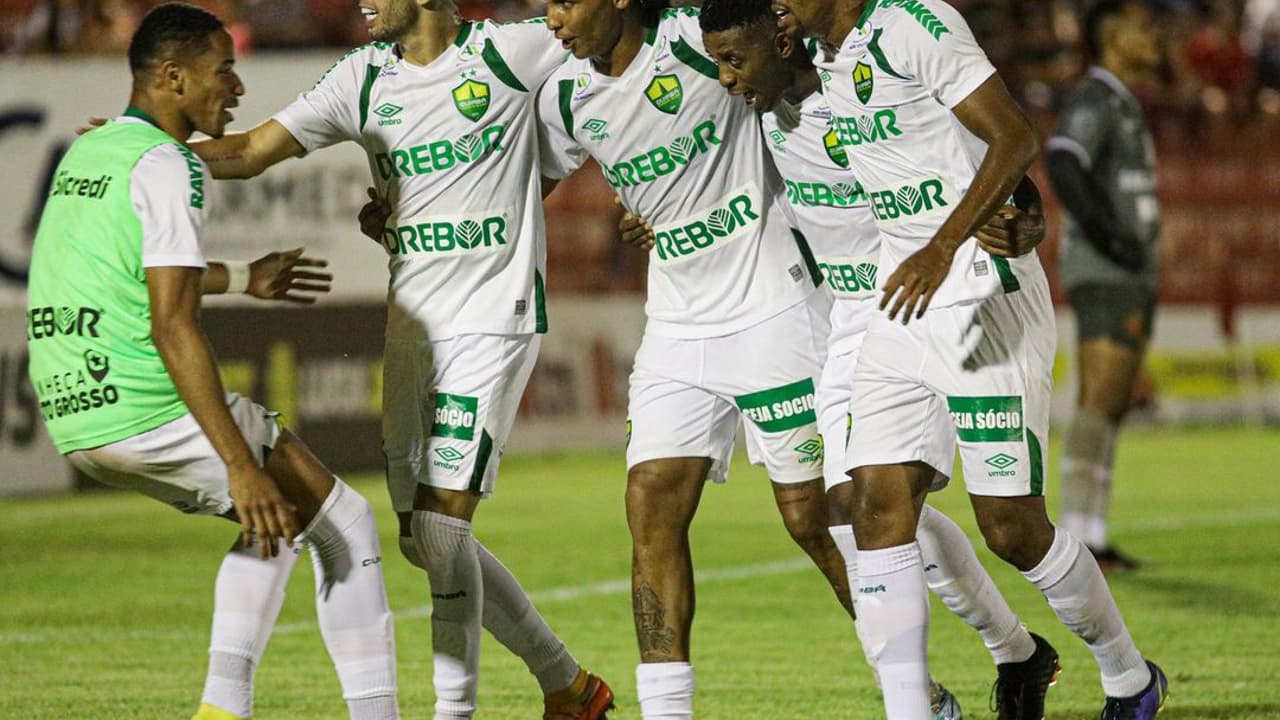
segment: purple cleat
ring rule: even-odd
[[[1168,694],[1168,680],[1162,670],[1153,662],[1147,660],[1147,665],[1151,673],[1151,680],[1147,687],[1135,696],[1123,698],[1108,697],[1100,716],[1101,720],[1153,720],[1163,708]]]

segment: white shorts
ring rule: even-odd
[[[189,413],[153,429],[94,449],[74,451],[66,456],[77,469],[103,484],[136,491],[170,505],[187,514],[223,515],[232,509],[226,466],[214,449],[193,416]],[[259,464],[264,465],[279,436],[276,414],[235,393],[226,393],[226,401],[232,417]]]
[[[951,468],[958,441],[967,491],[975,495],[1013,497],[1043,495],[1053,358],[1057,337],[1047,282],[1042,278],[1020,278],[1021,289],[976,303],[932,309],[905,326],[879,313],[869,327],[856,370],[850,406],[852,421],[845,466],[849,468],[920,461],[944,473]]]
[[[410,512],[419,483],[443,489],[474,492],[487,496],[493,492],[499,461],[540,347],[541,335],[494,335],[470,334],[439,341],[388,339],[385,347],[383,377],[383,449],[386,459],[388,488],[395,512]]]
[[[750,461],[764,466],[773,482],[792,483],[813,480],[821,475],[823,451],[816,419],[815,385],[826,344],[829,298],[814,292],[810,297],[758,325],[727,336],[698,339],[676,339],[645,333],[630,379],[627,461],[628,468],[649,460],[682,457],[707,457],[713,460],[709,478],[719,483],[726,479],[739,418],[744,416]]]

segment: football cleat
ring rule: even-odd
[[[931,682],[930,703],[932,715],[932,720],[962,720],[963,713],[957,698],[946,688],[937,682]]]
[[[580,669],[578,677],[570,687],[562,691],[548,695],[544,699],[544,711],[543,720],[606,720],[608,711],[615,708],[613,691],[603,679]]]
[[[248,718],[244,718],[207,703],[202,703],[197,713],[193,716],[192,720],[248,720]]]
[[[1045,698],[1048,688],[1055,684],[1061,668],[1056,651],[1043,637],[1030,633],[1036,645],[1033,655],[1025,661],[1014,663],[1004,663],[997,665],[998,677],[992,689],[992,709],[1000,720],[1044,720]]]
[[[1154,662],[1146,661],[1151,674],[1151,680],[1146,688],[1135,696],[1124,698],[1108,697],[1100,716],[1101,720],[1153,720],[1163,708],[1168,694],[1168,681],[1166,675]]]
[[[1119,573],[1136,571],[1140,568],[1142,563],[1134,558],[1121,552],[1111,544],[1101,549],[1089,548],[1103,573]]]

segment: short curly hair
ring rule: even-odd
[[[704,32],[719,32],[748,25],[765,20],[773,22],[773,13],[770,0],[706,0],[702,6],[699,17],[700,28]]]
[[[146,14],[132,37],[128,51],[130,70],[136,73],[149,67],[159,60],[175,57],[192,57],[207,51],[211,46],[209,36],[216,31],[224,28],[223,22],[216,16],[202,9],[185,3],[171,2],[158,5]]]

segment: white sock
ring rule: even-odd
[[[929,674],[926,657],[929,610],[919,545],[912,543],[885,549],[859,551],[857,560],[858,578],[855,606],[860,625],[864,627],[880,678],[886,715],[893,720],[931,720]]]
[[[518,582],[506,567],[481,544],[477,541],[476,546],[484,588],[483,597],[482,626],[506,647],[523,660],[531,673],[535,676],[543,693],[548,694],[568,688],[576,678],[580,665],[534,607]],[[410,563],[425,570],[426,566],[411,538],[399,537],[400,549]]]
[[[311,553],[315,573],[317,614],[321,632],[339,678],[352,720],[395,720],[398,716],[393,618],[389,609],[382,569],[382,557],[373,513],[364,497],[335,477],[335,486],[314,519],[302,535]]]
[[[695,690],[694,668],[687,662],[664,662],[660,663],[642,663],[637,666],[636,673],[637,691],[643,720],[688,720],[693,718],[693,698]]]
[[[580,668],[579,664],[532,604],[524,590],[508,569],[480,543],[475,542],[484,587],[483,626],[501,643],[524,661],[530,672],[535,676],[543,693],[548,694],[568,688],[577,677]]]
[[[436,693],[435,720],[451,720],[455,718],[470,718],[475,711],[478,677],[481,618],[484,599],[480,564],[470,522],[433,512],[413,511],[412,535],[420,556],[427,567],[432,601],[433,681]]]
[[[995,586],[993,581],[978,559],[971,543],[958,525],[944,514],[925,504],[917,532],[926,584],[950,611],[979,633],[996,664],[1025,661],[1035,652],[1035,643]]]
[[[829,526],[828,530],[845,563],[849,586],[856,599],[858,585],[857,548],[852,525],[840,525],[838,526]],[[855,621],[855,631],[862,647],[864,656],[875,677],[878,686],[880,681],[872,647],[868,644],[871,640],[864,628],[865,624],[860,618]]]
[[[1103,688],[1109,697],[1129,697],[1144,690],[1151,677],[1144,660],[1132,640],[1097,563],[1081,542],[1059,527],[1050,549],[1036,567],[1022,574],[1043,593],[1059,619],[1088,645],[1100,668]]]
[[[1061,507],[1060,518],[1062,527],[1093,549],[1101,549],[1107,546],[1107,532],[1106,517],[1109,511],[1111,492],[1111,476],[1118,425],[1106,417],[1083,408],[1078,408],[1064,436],[1064,448],[1060,466],[1061,486]]]
[[[224,558],[217,575],[210,645],[210,659],[202,701],[240,717],[252,716],[254,673],[273,629],[284,598],[284,589],[297,557],[297,550],[281,543],[277,557],[260,560],[257,544],[245,549],[238,543]]]

